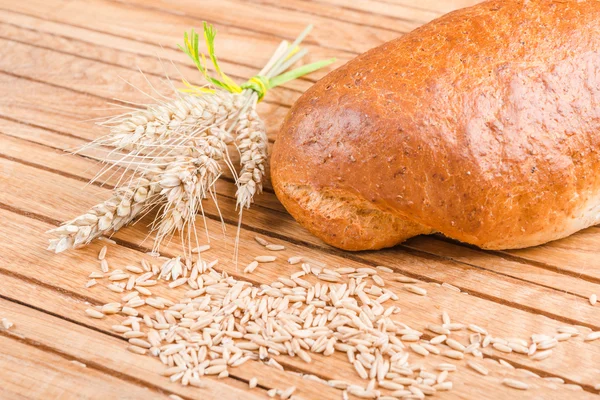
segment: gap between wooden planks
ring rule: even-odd
[[[586,254],[577,253],[572,245],[568,252],[571,257],[570,260],[573,260],[573,255],[577,256],[576,257],[576,263],[572,261],[571,262],[574,266],[570,271],[574,276],[586,278],[585,269],[590,266],[590,260],[595,259],[592,257],[590,257]],[[517,254],[522,255],[527,259],[527,250],[523,251],[518,251],[507,254]],[[567,252],[559,248],[559,252],[562,250],[561,256]],[[572,266],[569,263],[565,263],[566,267]],[[532,249],[532,251],[536,251],[539,249]]]

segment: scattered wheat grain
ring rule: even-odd
[[[464,353],[454,350],[444,350],[446,351],[442,351],[441,355],[442,355],[449,358],[459,360],[464,358]]]
[[[261,237],[255,236],[254,238],[256,242],[263,246],[268,246],[269,244],[269,242]]]
[[[427,293],[426,289],[417,286],[411,285],[405,285],[404,288],[410,292],[423,296],[425,296]]]
[[[254,272],[254,270],[258,267],[259,263],[258,261],[253,261],[249,264],[248,264],[244,270],[244,273],[250,273]]]
[[[94,279],[89,280],[86,284],[85,287],[88,288],[95,286],[97,283],[98,282]]]
[[[109,270],[109,266],[107,261],[105,260],[107,259],[102,259],[100,263],[101,269],[103,273],[107,273]]]
[[[447,345],[451,348],[458,351],[465,352],[466,347],[461,343],[453,339],[449,338],[446,341],[446,345]]]
[[[538,361],[544,360],[552,355],[553,350],[549,349],[550,350],[540,351],[542,352],[537,352],[531,356],[531,359]]]
[[[262,256],[256,256],[254,260],[260,263],[265,263],[274,262],[277,258],[276,256],[272,256],[264,255]]]
[[[424,347],[420,345],[415,343],[411,343],[410,346],[411,349],[416,353],[422,356],[426,356],[429,355],[429,351],[424,348]]]
[[[197,254],[202,253],[207,251],[211,248],[210,245],[202,245],[197,247],[193,249],[192,248],[192,253]]]
[[[289,399],[295,391],[297,387],[293,386],[288,388],[280,394],[280,397],[282,400]]]
[[[248,384],[250,389],[252,389],[256,387],[258,383],[258,379],[255,377],[254,377],[250,379],[249,384]]]
[[[93,318],[100,319],[101,319],[105,317],[105,314],[97,310],[93,309],[86,309],[85,312],[88,316]]]
[[[110,284],[106,287],[110,290],[117,293],[121,293],[124,292],[124,288],[116,284]]]
[[[510,353],[512,352],[512,348],[502,343],[493,343],[492,346],[495,349],[502,352],[506,353]]]
[[[11,329],[12,328],[14,324],[9,320],[6,318],[2,318],[1,321],[1,323],[4,329],[7,330]]]
[[[303,257],[301,256],[293,256],[288,259],[288,263],[294,265],[302,262],[303,261]]]
[[[529,387],[529,385],[521,381],[514,379],[508,378],[506,378],[501,382],[505,385],[512,388],[522,390],[527,390]]]
[[[146,354],[147,350],[144,348],[133,345],[131,345],[127,347],[127,351],[128,350],[133,353],[142,355]]]
[[[103,261],[105,257],[107,252],[107,246],[103,246],[99,252],[98,255],[98,260]]]
[[[479,364],[472,361],[467,361],[467,364],[469,367],[477,372],[482,375],[487,375],[489,374],[489,370],[485,367]]]

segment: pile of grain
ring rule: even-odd
[[[94,272],[86,286],[93,287],[99,278],[106,280],[108,290],[125,293],[121,301],[85,310],[91,318],[103,318],[109,314],[123,314],[125,319],[111,328],[128,339],[130,352],[158,357],[166,367],[163,374],[173,382],[200,387],[205,385],[204,376],[228,377],[230,370],[251,360],[262,362],[274,368],[285,370],[275,357],[282,355],[297,357],[309,364],[315,354],[329,356],[337,352],[343,352],[359,378],[351,382],[339,380],[326,381],[314,375],[302,375],[307,379],[318,381],[342,390],[343,399],[350,394],[363,398],[387,400],[396,399],[418,399],[452,389],[451,372],[458,368],[450,361],[468,358],[467,366],[481,375],[489,375],[489,370],[479,361],[484,357],[481,349],[489,346],[501,353],[517,353],[534,360],[547,359],[561,342],[583,334],[579,329],[569,326],[561,327],[555,335],[534,334],[528,339],[494,337],[479,325],[453,322],[447,312],[442,312],[441,323],[428,325],[426,334],[401,321],[401,310],[390,302],[398,299],[397,295],[385,287],[384,275],[404,283],[406,291],[425,297],[428,292],[411,278],[396,275],[390,268],[329,268],[325,264],[299,256],[289,257],[288,264],[299,265],[301,269],[268,285],[257,286],[216,270],[217,261],[184,262],[179,258],[165,259],[160,267],[143,260],[140,265],[109,271],[105,246],[99,253],[101,272]],[[178,302],[152,295],[151,287],[159,284],[161,279],[166,280],[170,288],[186,289]],[[445,356],[449,361],[438,364],[434,371],[428,371],[412,359],[426,357],[430,354]],[[261,263],[276,261],[276,256],[260,254],[244,271],[251,274]],[[295,387],[269,390],[268,395],[287,399],[293,395]],[[520,390],[529,389],[527,382],[506,378],[501,382],[508,387]],[[257,237],[257,242],[273,252],[286,249]],[[452,335],[465,330],[470,331],[468,343],[462,343]],[[600,338],[600,332],[590,332],[583,339],[589,342]],[[261,384],[256,377],[248,381],[251,389]],[[194,253],[206,253],[211,247],[201,245]],[[559,378],[545,378],[555,383],[565,383]],[[509,363],[499,360],[502,365],[514,369]],[[573,390],[580,387],[564,384]],[[444,284],[450,290],[461,290]]]

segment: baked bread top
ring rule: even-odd
[[[303,94],[290,111],[275,142],[271,163],[273,186],[285,206],[301,222],[332,245],[353,250],[391,246],[394,238],[374,245],[372,238],[353,237],[351,246],[343,245],[343,237],[330,238],[327,232],[327,213],[332,213],[331,200],[353,204],[411,225],[415,234],[435,231],[464,242],[493,249],[526,247],[563,237],[600,221],[600,1],[499,0],[490,1],[446,15],[410,33],[367,52],[326,76]],[[305,197],[311,192],[328,194],[329,210],[316,211],[321,200],[307,202]]]

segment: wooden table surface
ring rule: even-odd
[[[203,389],[184,387],[158,375],[164,367],[155,358],[128,353],[125,340],[110,330],[117,316],[96,320],[85,316],[84,309],[120,299],[101,284],[89,289],[84,286],[90,273],[98,270],[97,253],[104,243],[95,242],[84,249],[55,255],[45,250],[48,230],[107,197],[114,178],[85,185],[99,168],[91,158],[66,153],[106,132],[88,120],[116,113],[109,102],[149,102],[145,96],[124,81],[148,91],[138,66],[154,86],[163,89],[165,70],[174,74],[175,67],[192,80],[199,78],[188,59],[176,49],[184,31],[207,20],[218,28],[217,49],[225,71],[240,82],[256,73],[282,39],[293,39],[309,22],[316,27],[306,42],[310,52],[305,62],[337,56],[336,67],[364,51],[396,37],[452,9],[473,4],[476,0],[218,0],[86,0],[1,0],[0,5],[0,287],[0,316],[16,324],[9,330],[0,329],[0,399],[164,398],[172,394],[188,399],[267,399],[267,389],[297,385],[296,398],[315,399],[341,398],[340,391],[252,361]],[[425,298],[406,292],[397,281],[387,285],[398,294],[402,320],[419,329],[439,321],[443,309],[457,322],[479,324],[495,336],[528,338],[535,333],[555,334],[558,326],[578,325],[583,332],[600,329],[600,306],[589,305],[588,296],[600,292],[600,229],[595,226],[563,240],[527,250],[486,252],[437,237],[418,237],[392,249],[378,252],[346,253],[327,246],[306,232],[285,212],[269,186],[244,216],[240,256],[243,266],[262,250],[252,238],[257,234],[287,247],[276,263],[264,265],[250,279],[263,284],[292,269],[284,260],[299,253],[335,265],[383,265],[416,280],[429,291]],[[485,364],[491,373],[482,377],[458,360],[459,368],[452,376],[454,391],[436,394],[435,399],[574,399],[597,398],[594,386],[600,383],[600,341],[586,342],[580,337],[561,342],[549,359],[538,361],[485,348]],[[221,259],[220,266],[235,276],[241,275],[230,262],[235,221],[233,181],[227,177],[218,184],[219,202],[229,228],[227,239],[222,239],[214,205],[207,208],[209,230],[217,237],[208,256]],[[298,96],[326,71],[322,71],[269,92],[259,109],[267,124],[271,141],[290,106]],[[113,266],[124,266],[145,256],[151,243],[144,241],[146,229],[144,221],[120,231],[109,246],[107,259]],[[359,379],[342,354],[316,358],[309,364],[282,357],[281,363],[290,369],[327,378]],[[552,382],[497,364],[498,358],[544,377],[558,377],[583,389]],[[501,385],[501,381],[506,376],[520,378],[532,386],[524,393]],[[250,391],[246,383],[252,376],[260,376],[260,387]],[[164,248],[163,255],[178,255],[178,245],[173,242]],[[431,354],[423,363],[431,366],[444,360]],[[442,283],[449,283],[465,293],[446,288]],[[456,336],[466,342],[467,331]],[[165,298],[174,294],[163,287]]]

